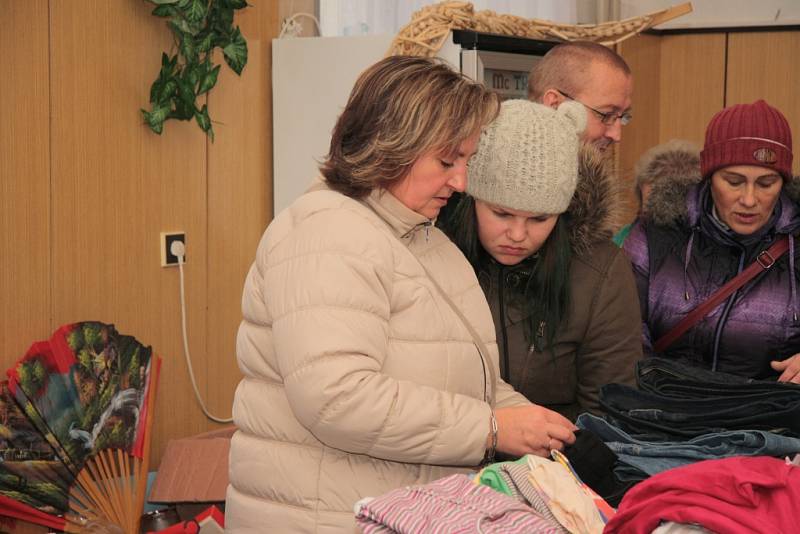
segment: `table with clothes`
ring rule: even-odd
[[[695,533],[797,533],[796,509],[800,503],[800,386],[747,378],[699,369],[683,363],[654,357],[643,360],[637,365],[637,388],[612,383],[602,388],[600,401],[607,413],[602,418],[585,412],[577,418],[576,442],[548,459],[528,455],[518,460],[491,464],[475,475],[456,475],[424,485],[404,487],[357,503],[356,520],[364,532],[505,532],[592,533],[611,532],[668,534]]]

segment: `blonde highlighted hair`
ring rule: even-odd
[[[364,71],[355,83],[346,106],[334,127],[329,152],[320,169],[330,187],[350,197],[361,198],[377,187],[403,177],[418,158],[434,150],[447,158],[455,153],[462,142],[478,132],[495,118],[499,110],[499,98],[483,86],[452,70],[444,61],[434,58],[392,56],[383,59]]]

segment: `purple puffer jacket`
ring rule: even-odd
[[[652,354],[652,344],[725,283],[754,261],[756,256],[784,234],[790,235],[790,249],[770,270],[759,274],[667,348],[663,356],[687,359],[703,367],[753,378],[770,378],[778,376],[770,367],[770,360],[781,360],[800,352],[800,306],[797,295],[798,274],[794,236],[800,226],[800,209],[784,190],[771,219],[759,232],[749,236],[736,235],[713,217],[708,181],[689,187],[685,195],[685,212],[675,209],[675,192],[648,201],[649,215],[637,221],[623,246],[632,263],[638,287],[643,323],[643,339],[646,354]],[[653,195],[661,194],[654,187]]]

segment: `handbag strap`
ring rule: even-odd
[[[424,264],[415,256],[417,260],[422,267],[429,279],[441,296],[451,308],[461,321],[470,334],[477,349],[484,369],[488,375],[487,395],[485,395],[485,399],[493,409],[495,405],[495,390],[497,377],[488,355],[488,350],[485,344],[477,332],[460,309],[445,291],[441,287]],[[486,382],[486,375],[483,380]]]
[[[457,316],[469,333],[478,352],[484,372],[484,384],[485,388],[484,399],[493,409],[495,405],[495,392],[497,381],[497,376],[491,361],[487,347],[479,335],[470,322],[460,309],[450,297],[443,289],[432,275],[429,270],[419,258],[409,250],[412,256],[422,268],[428,278],[439,294]],[[362,203],[375,213],[388,227],[389,225],[377,211],[368,202]],[[390,233],[405,247],[408,248],[406,244],[396,235],[390,229]]]
[[[776,262],[789,249],[789,236],[787,235],[777,241],[769,248],[759,253],[754,262],[725,284],[690,312],[670,330],[656,341],[653,348],[656,353],[661,353],[693,326],[707,315],[733,293],[761,272],[769,270]]]

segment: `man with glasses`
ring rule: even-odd
[[[605,150],[612,144],[621,140],[623,126],[630,122],[633,84],[631,71],[622,57],[603,45],[586,41],[577,41],[560,44],[553,48],[532,68],[528,82],[528,99],[556,108],[564,100],[575,100],[587,108],[589,119],[583,137],[585,142],[591,143],[601,150]]]

